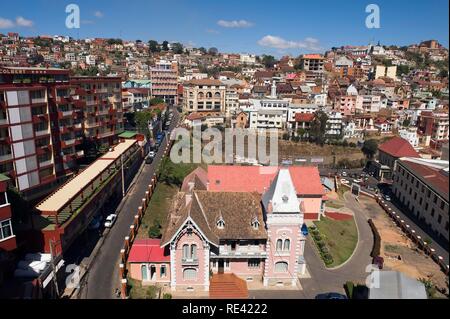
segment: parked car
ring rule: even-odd
[[[354,182],[359,184],[363,182],[362,181],[361,179],[354,179]]]
[[[325,293],[316,295],[315,299],[349,299],[344,295],[339,293],[333,292],[328,292],[330,293]]]
[[[117,218],[117,215],[115,214],[112,214],[108,215],[105,221],[104,226],[107,228],[111,228],[115,222]]]
[[[153,158],[154,158],[156,154],[155,151],[150,151],[147,156]]]
[[[391,201],[391,197],[388,195],[386,194],[382,197],[387,201]]]
[[[151,157],[147,155],[145,159],[145,163],[147,164],[151,164],[153,162],[153,158],[155,157]]]
[[[347,174],[344,170],[341,174],[341,176],[346,177],[347,177]]]

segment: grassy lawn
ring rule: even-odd
[[[159,237],[161,230],[161,228],[165,223],[173,196],[178,192],[184,178],[198,166],[198,164],[175,164],[169,161],[165,161],[160,168],[161,172],[160,179],[151,198],[150,202],[143,217],[140,229],[137,236],[139,238],[149,238],[149,230],[152,230],[152,237]]]
[[[338,202],[334,201],[327,201],[326,203],[326,207],[337,209],[343,208],[344,206],[344,205]]]
[[[157,299],[159,294],[159,288],[156,286],[142,286],[142,284],[138,281],[128,278],[129,291],[129,295],[130,299]]]
[[[344,193],[350,190],[349,189],[349,188],[345,186],[341,185],[340,185],[337,191],[338,196],[340,200],[344,200]]]
[[[334,267],[339,265],[346,261],[351,255],[356,247],[358,238],[356,225],[354,219],[343,221],[339,221],[324,217],[319,221],[314,222],[329,250],[330,255],[333,257],[333,262],[327,267]]]

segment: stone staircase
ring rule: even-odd
[[[210,299],[248,299],[249,297],[247,286],[246,282],[242,279],[238,277],[234,274],[216,274],[211,277],[209,291]]]

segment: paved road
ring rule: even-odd
[[[119,274],[118,268],[120,255],[120,250],[123,245],[125,236],[129,234],[129,227],[132,223],[146,191],[157,166],[161,159],[168,141],[165,137],[151,165],[143,163],[144,167],[135,184],[123,200],[124,201],[122,207],[118,213],[118,218],[114,226],[104,239],[103,244],[92,263],[82,287],[80,298],[95,299],[109,299],[114,298],[114,290],[118,288]],[[174,116],[171,125],[171,131],[178,122],[179,115],[175,109],[173,109]]]
[[[311,278],[303,278],[299,280],[304,290],[298,291],[284,291],[280,290],[274,291],[250,291],[250,298],[257,298],[306,299],[314,299],[317,294],[328,292],[334,292],[345,293],[343,286],[346,281],[360,282],[364,283],[367,276],[366,267],[371,264],[371,259],[370,254],[373,244],[373,237],[372,232],[368,223],[368,216],[365,212],[364,205],[360,204],[348,191],[345,195],[347,207],[353,211],[357,225],[359,234],[359,240],[355,251],[353,255],[345,264],[338,268],[334,269],[327,269],[314,246],[313,240],[308,236],[307,243],[305,250],[305,259],[307,263],[307,268],[310,274]]]

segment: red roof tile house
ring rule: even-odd
[[[213,298],[248,298],[247,281],[259,281],[265,286],[296,286],[298,282],[298,275],[304,273],[306,266],[303,255],[305,244],[305,237],[301,231],[305,216],[310,213],[310,218],[320,218],[322,199],[324,192],[316,167],[289,167],[209,166],[207,172],[201,169],[197,169],[187,177],[183,184],[182,190],[175,195],[160,240],[136,241],[131,250],[129,260],[132,279],[142,280],[143,284],[170,282],[171,291],[204,293]]]
[[[378,170],[377,175],[381,181],[385,179],[390,180],[392,175],[392,171],[394,167],[395,161],[402,157],[411,157],[420,158],[419,154],[412,146],[408,141],[400,137],[396,136],[383,143],[379,145],[378,150]]]

